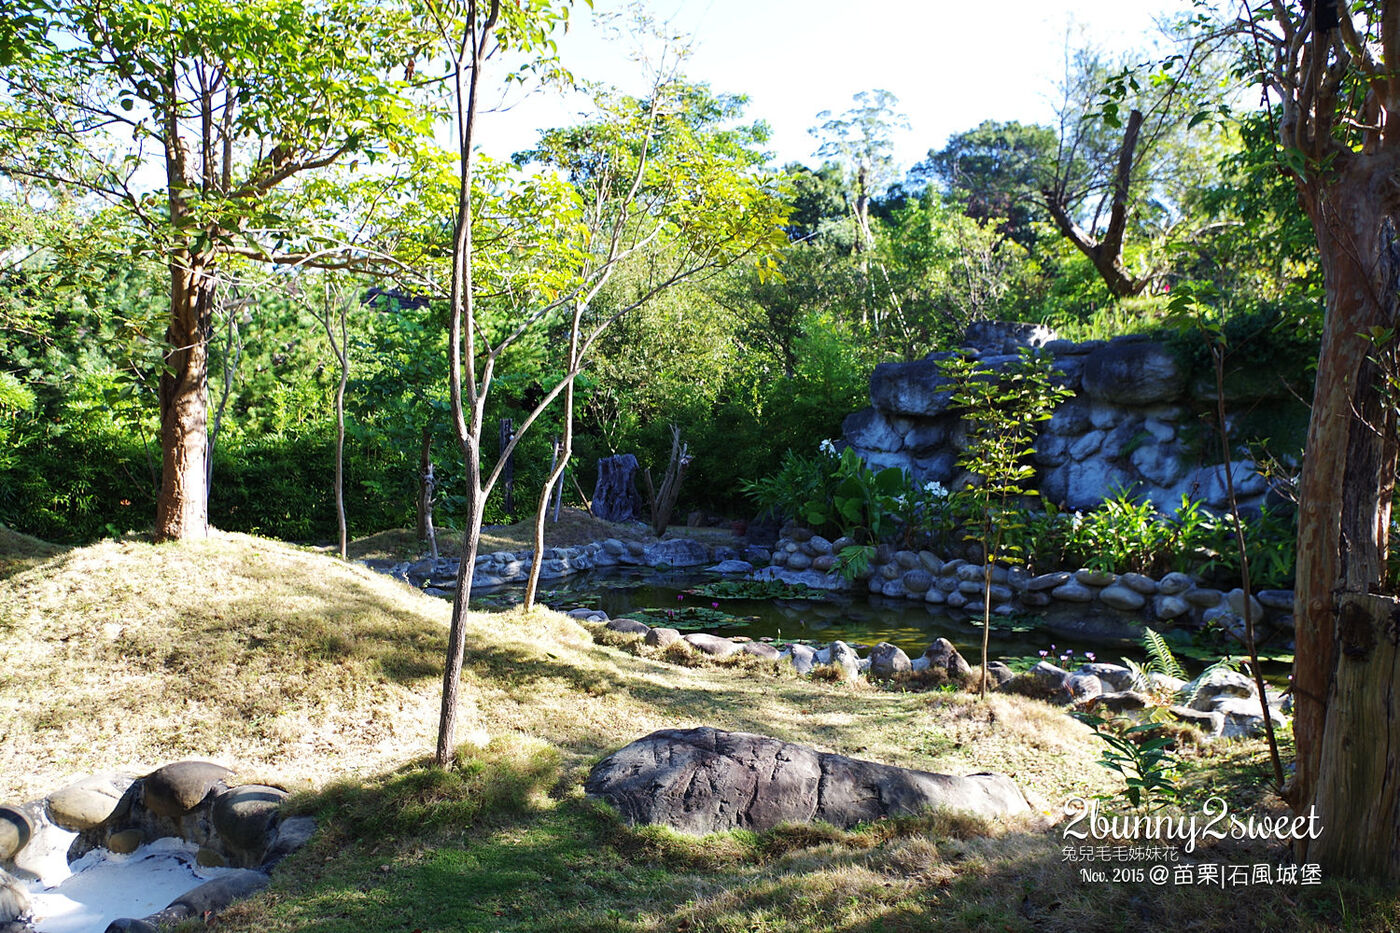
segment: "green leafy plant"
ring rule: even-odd
[[[826,495],[809,499],[803,509],[803,516],[810,526],[819,530],[836,529],[840,535],[862,543],[877,542],[894,530],[896,523],[895,512],[900,506],[896,500],[908,491],[907,474],[896,468],[887,468],[877,472],[871,469],[851,447],[842,451]]]
[[[1148,737],[1159,728],[1157,723],[1147,722],[1118,731],[1101,718],[1078,712],[1075,717],[1089,726],[1106,745],[1098,764],[1121,775],[1125,784],[1124,796],[1134,808],[1153,810],[1177,803],[1180,792],[1174,782],[1179,763],[1171,749],[1173,741],[1169,736]]]
[[[982,673],[979,694],[985,696],[987,685],[988,644],[991,626],[991,576],[994,562],[1016,554],[1011,550],[1023,525],[1022,498],[1036,494],[1027,483],[1034,475],[1034,468],[1028,461],[1039,422],[1049,419],[1056,404],[1072,393],[1056,383],[1048,357],[1024,348],[1016,361],[996,371],[965,355],[939,362],[940,371],[954,385],[949,405],[965,422],[969,441],[958,463],[979,479],[959,492],[953,504],[965,519],[966,539],[978,541],[984,556]]]

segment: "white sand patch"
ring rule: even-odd
[[[174,899],[214,877],[227,873],[230,869],[207,869],[195,865],[196,846],[173,838],[160,839],[125,856],[98,849],[60,870],[53,858],[55,851],[60,864],[69,841],[77,834],[65,833],[61,848],[52,845],[43,860],[43,881],[33,881],[28,889],[34,915],[33,924],[38,933],[102,933],[113,920],[123,917],[141,918],[167,907]]]

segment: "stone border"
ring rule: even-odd
[[[164,924],[215,912],[264,888],[275,865],[309,840],[317,827],[310,817],[282,818],[279,807],[288,794],[283,788],[258,784],[228,785],[229,769],[211,762],[190,760],[171,763],[139,778],[117,772],[94,775],[70,784],[41,799],[16,806],[0,806],[0,933],[32,932],[28,895],[14,874],[38,878],[37,866],[25,856],[44,848],[33,843],[54,832],[77,832],[66,854],[70,863],[99,847],[122,855],[159,838],[175,837],[197,845],[196,863],[204,867],[232,867],[236,872],[203,883],[175,899],[166,908],[144,919],[120,918],[108,926],[108,932],[125,930],[152,933]]]
[[[741,552],[733,547],[711,547],[693,538],[677,537],[648,543],[611,538],[572,547],[547,548],[543,554],[541,581],[551,581],[594,570],[618,567],[639,567],[689,569],[731,560],[767,561],[768,553],[766,549],[750,547]],[[367,568],[390,575],[435,596],[450,596],[456,591],[460,560],[455,558],[423,559],[412,561],[372,559],[360,561]],[[533,548],[516,552],[502,551],[479,555],[475,562],[472,591],[520,583],[527,579],[534,559]]]

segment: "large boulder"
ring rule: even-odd
[[[1118,338],[1089,354],[1085,362],[1082,379],[1083,389],[1090,399],[1122,405],[1144,406],[1173,401],[1182,394],[1185,382],[1174,358],[1162,344],[1141,337],[1132,336]]]
[[[628,824],[660,823],[684,832],[698,834],[735,829],[766,830],[782,823],[823,821],[841,827],[890,816],[907,815],[938,807],[970,812],[992,818],[1029,811],[1025,795],[1009,777],[997,774],[976,774],[963,777],[936,774],[853,759],[754,734],[734,733],[706,728],[657,731],[613,753],[593,768],[584,788],[616,807]]]
[[[870,396],[873,407],[887,413],[927,417],[943,413],[947,408],[953,387],[938,367],[938,358],[932,356],[906,363],[881,363],[874,368],[870,383]]]
[[[870,656],[869,675],[871,679],[891,679],[895,674],[912,671],[912,667],[910,659],[904,651],[895,645],[885,642],[881,642],[872,649]]]
[[[905,440],[893,427],[886,418],[875,409],[868,407],[846,416],[842,424],[842,433],[845,440],[856,448],[870,451],[893,452],[900,450]]]
[[[711,563],[712,557],[708,549],[701,542],[688,538],[676,538],[658,542],[647,547],[642,558],[644,564],[653,567],[667,566],[672,567],[688,567]]]

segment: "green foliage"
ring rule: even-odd
[[[1172,749],[1173,739],[1165,736],[1148,737],[1160,727],[1150,722],[1133,726],[1119,732],[1103,720],[1088,714],[1074,713],[1075,718],[1090,726],[1106,746],[1099,761],[1103,767],[1120,775],[1125,783],[1124,795],[1133,807],[1153,811],[1176,803],[1180,795],[1174,779],[1179,766]]]
[[[720,600],[726,599],[773,600],[791,599],[822,600],[828,598],[829,593],[799,584],[792,584],[779,580],[756,580],[726,579],[687,588],[682,592],[687,595]]]
[[[832,530],[859,543],[879,542],[894,529],[893,514],[897,499],[908,487],[907,475],[896,467],[873,471],[852,448],[846,448],[840,454],[826,494],[809,499],[803,507],[802,518],[810,527],[820,530]]]
[[[1148,656],[1149,662],[1145,669],[1149,673],[1157,673],[1180,680],[1188,680],[1187,676],[1164,637],[1154,629],[1146,628],[1143,639],[1143,646]]]

